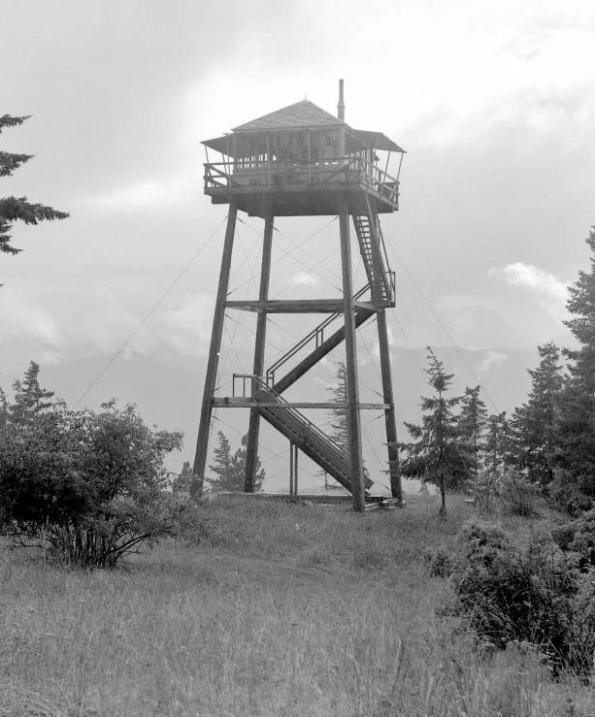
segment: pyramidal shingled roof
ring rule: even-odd
[[[308,127],[342,126],[346,123],[307,100],[303,100],[253,120],[234,128],[234,131],[250,131],[284,129],[288,129]]]

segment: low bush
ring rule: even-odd
[[[499,471],[485,469],[479,472],[474,488],[475,503],[481,512],[488,514],[494,513],[497,507],[498,500],[500,489],[500,482],[501,476]]]
[[[423,559],[430,577],[449,577],[452,573],[454,562],[452,552],[448,550],[445,546],[439,546],[435,548],[426,548],[423,552]]]
[[[538,515],[537,502],[538,504],[538,491],[535,485],[530,482],[516,470],[510,468],[505,471],[500,480],[499,492],[502,506],[505,512],[523,517],[529,517]]]
[[[72,565],[87,567],[114,567],[122,557],[137,549],[140,544],[167,535],[178,534],[198,525],[196,509],[167,492],[167,474],[163,465],[165,455],[180,446],[182,434],[154,430],[145,425],[133,406],[120,409],[112,402],[103,406],[100,414],[89,411],[72,411],[60,404],[42,412],[38,411],[25,419],[11,420],[11,413],[0,431],[0,520],[6,532],[37,539],[50,556]]]
[[[579,564],[582,571],[586,572],[595,567],[595,509],[592,509],[573,521],[568,522],[556,527],[552,532],[552,536],[557,545],[563,550],[575,553],[579,555]]]
[[[585,493],[581,489],[580,484],[574,481],[569,473],[560,469],[556,469],[554,478],[549,486],[549,497],[551,502],[555,508],[564,512],[573,517],[579,517],[583,512],[588,511],[593,507],[593,500]]]
[[[595,583],[580,571],[575,553],[564,552],[548,538],[532,538],[526,548],[515,545],[501,529],[489,523],[473,522],[466,525],[459,536],[451,580],[455,599],[447,611],[462,618],[485,641],[502,650],[512,641],[524,641],[533,644],[550,657],[556,670],[566,666],[583,673],[590,671],[595,641]]]

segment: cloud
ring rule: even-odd
[[[101,287],[97,293],[100,300],[93,311],[87,311],[84,325],[78,333],[69,337],[72,345],[78,344],[82,348],[90,348],[105,355],[120,351],[122,359],[129,360],[139,355],[167,356],[171,352],[178,356],[196,356],[206,354],[210,334],[214,296],[209,294],[191,294],[180,298],[172,299],[156,309],[152,315],[143,320],[142,315],[132,311],[123,311],[121,304]]]
[[[301,271],[294,275],[290,280],[292,284],[297,285],[316,285],[319,283],[317,278],[311,274],[304,271]]]
[[[478,374],[483,377],[490,374],[493,370],[496,370],[504,364],[509,358],[507,354],[497,351],[489,351],[486,357],[482,361],[478,367]]]
[[[504,279],[509,286],[522,288],[541,306],[545,308],[554,319],[562,321],[566,313],[567,285],[552,274],[534,265],[516,262],[500,267],[494,267],[488,271],[489,277]]]
[[[440,317],[441,325],[445,326],[447,333],[446,337],[457,345],[471,350],[485,349],[504,344],[514,343],[517,332],[506,319],[505,312],[495,297],[479,294],[448,294],[441,297],[436,306],[437,313]],[[444,341],[445,335],[444,329],[440,340]]]
[[[446,294],[436,303],[436,309],[441,319],[442,324],[448,328],[448,339],[457,345],[472,350],[495,350],[509,347],[530,349],[549,340],[564,341],[567,332],[563,324],[554,318],[549,311],[544,311],[538,302],[520,300],[509,291],[491,294]]]
[[[23,347],[27,348],[27,356],[41,363],[55,365],[80,355],[113,356],[117,351],[122,360],[129,360],[137,356],[153,356],[158,359],[173,355],[181,357],[206,355],[210,336],[214,298],[212,294],[189,294],[169,299],[147,316],[146,306],[139,305],[134,288],[115,290],[103,284],[88,291],[87,301],[66,305],[61,302],[50,312],[45,307],[52,304],[50,296],[33,291],[19,291],[6,286],[2,291],[0,305],[0,342],[3,364],[22,364],[24,359],[12,360],[17,355],[23,356]]]
[[[175,305],[169,307],[157,321],[156,334],[159,340],[163,341],[180,355],[196,355],[205,353],[210,337],[212,317],[215,298],[212,294],[189,294],[182,299]]]
[[[17,289],[5,286],[2,290],[0,305],[0,337],[3,341],[24,340],[30,340],[38,347],[54,351],[63,345],[64,339],[53,316],[46,310],[32,301]]]
[[[80,204],[92,208],[131,211],[168,209],[188,202],[197,196],[201,186],[201,180],[195,167],[191,166],[184,171],[173,173],[167,178],[148,177],[117,188],[82,200]]]

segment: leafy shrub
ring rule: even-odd
[[[569,551],[574,538],[575,530],[573,525],[569,523],[564,523],[552,529],[551,534],[554,541],[562,551]]]
[[[572,517],[576,517],[589,510],[593,507],[593,500],[581,490],[580,484],[574,481],[569,472],[558,469],[555,472],[555,476],[549,487],[549,494],[550,500],[556,508],[565,512]]]
[[[385,567],[390,557],[390,553],[386,547],[373,542],[368,542],[358,547],[353,558],[354,562],[357,567],[369,569],[380,569]]]
[[[583,671],[587,673],[595,667],[595,574],[592,570],[583,580],[574,602],[574,617],[571,634],[569,636],[569,663],[581,666]]]
[[[564,551],[570,551],[576,553],[580,556],[580,568],[585,572],[595,567],[595,508],[575,520],[561,525],[552,531],[552,536],[557,545]]]
[[[181,434],[154,430],[146,426],[132,405],[120,410],[111,401],[97,414],[91,411],[70,411],[62,403],[17,420],[7,420],[0,430],[0,522],[11,532],[39,538],[50,554],[68,563],[80,566],[113,567],[125,555],[136,549],[141,542],[178,533],[191,523],[197,524],[197,515],[166,491],[167,476],[163,463],[166,454],[180,446]]]
[[[477,507],[484,513],[492,513],[495,511],[500,489],[500,471],[486,470],[479,471],[474,488],[474,494]]]
[[[500,483],[500,495],[503,508],[509,513],[523,517],[528,517],[538,515],[537,504],[538,492],[536,486],[530,482],[516,470],[512,469],[507,469],[501,478]]]
[[[439,546],[435,548],[426,548],[423,552],[423,559],[430,577],[447,577],[451,575],[454,565],[452,553],[444,546]]]
[[[450,608],[452,613],[462,617],[476,632],[480,638],[503,650],[510,641],[524,641],[537,645],[541,651],[549,655],[557,668],[567,665],[581,672],[588,671],[595,643],[595,584],[579,572],[575,554],[562,552],[550,539],[534,538],[525,549],[515,545],[498,527],[487,523],[473,522],[464,527],[458,539],[454,570],[451,578],[454,591],[454,601]],[[590,613],[585,618],[585,606],[589,607]]]

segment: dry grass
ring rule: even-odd
[[[448,598],[447,581],[426,575],[419,555],[424,546],[451,543],[461,523],[474,509],[452,500],[447,521],[438,520],[435,503],[414,499],[405,510],[359,516],[340,508],[278,504],[213,503],[206,511],[208,538],[199,548],[167,542],[119,571],[68,572],[28,555],[4,552],[0,560],[0,716],[137,717],[312,716],[325,715],[378,717],[407,716],[530,717],[595,716],[593,688],[572,683],[552,683],[536,655],[512,649],[501,655],[479,657],[469,638],[434,618],[434,609]]]

